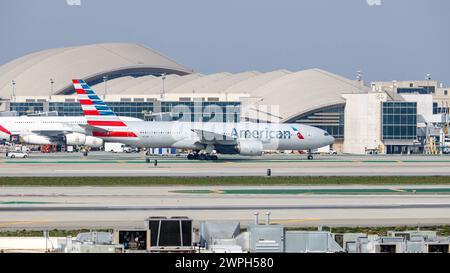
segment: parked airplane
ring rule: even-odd
[[[0,139],[8,141],[16,136],[24,143],[39,145],[57,143],[63,143],[67,145],[76,145],[94,147],[101,147],[103,144],[103,139],[89,135],[86,135],[86,131],[83,126],[87,124],[86,118],[83,116],[21,116],[17,117],[0,117]],[[131,121],[138,121],[141,119],[125,117],[120,117],[120,119]]]
[[[171,121],[154,122],[142,121],[125,121],[118,118],[113,112],[83,80],[73,80],[74,87],[78,95],[81,106],[87,121],[86,129],[90,130],[93,136],[101,138],[106,141],[122,143],[137,147],[143,147],[188,149],[194,151],[188,155],[188,159],[217,159],[216,153],[223,154],[237,154],[249,156],[261,155],[264,150],[309,150],[319,148],[334,143],[334,138],[325,131],[314,127],[298,124],[250,123],[187,122]],[[313,159],[312,154],[308,154],[308,159]]]

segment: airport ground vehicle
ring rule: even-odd
[[[106,142],[104,146],[105,151],[110,152],[117,153],[121,153],[125,151],[125,149],[126,145],[122,143],[112,142]]]
[[[28,153],[24,152],[13,151],[11,152],[7,152],[6,155],[7,157],[12,158],[28,158]]]
[[[127,153],[135,153],[139,152],[139,149],[135,147],[127,146],[126,146],[122,149]]]
[[[237,154],[245,156],[260,156],[265,150],[308,150],[308,159],[314,159],[311,150],[333,144],[335,139],[324,130],[314,127],[295,123],[291,124],[240,122],[235,123],[213,122],[194,122],[164,121],[160,122],[134,121],[125,121],[120,119],[96,94],[83,80],[72,80],[87,122],[86,128],[91,131],[93,136],[100,138],[107,142],[118,142],[135,147],[188,149],[194,151],[188,155],[187,159],[214,160],[218,158],[214,151],[219,154]]]
[[[443,150],[443,154],[450,154],[450,147],[444,147]]]

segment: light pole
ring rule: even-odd
[[[426,74],[427,86],[427,93],[429,94],[430,93],[430,89],[429,82],[431,79],[431,74]]]
[[[15,87],[16,83],[13,79],[12,81],[12,100],[15,101]]]
[[[363,83],[363,75],[362,71],[358,70],[357,72],[356,70],[357,76],[356,75],[357,79],[357,80],[359,87],[362,87]]]
[[[163,73],[161,78],[162,80],[162,87],[161,96],[161,100],[164,100],[165,90],[165,85],[166,73]]]
[[[104,100],[106,99],[107,89],[107,85],[108,77],[106,74],[104,77],[103,75],[104,87],[104,93],[103,98]]]
[[[392,88],[394,94],[395,92],[396,94],[397,80],[393,80],[393,90]]]
[[[53,94],[53,88],[54,82],[53,78],[50,78],[51,90],[50,89],[49,102],[50,102],[52,94]]]
[[[357,81],[360,82],[361,82],[362,78],[362,73],[359,69],[356,73],[357,73]]]

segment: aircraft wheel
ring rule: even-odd
[[[200,160],[206,160],[207,158],[208,157],[204,154],[200,154],[199,157]]]
[[[219,159],[218,158],[216,155],[212,155],[214,156],[211,156],[211,160],[215,161]]]
[[[192,154],[188,154],[187,157],[188,160],[193,160],[194,159],[194,155]]]
[[[308,155],[307,159],[309,160],[313,160],[313,156],[312,155]]]

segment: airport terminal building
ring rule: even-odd
[[[249,71],[238,73],[217,73],[206,75],[197,72],[153,50],[137,44],[119,43],[108,43],[44,50],[27,55],[0,66],[0,110],[4,116],[13,111],[19,115],[27,115],[55,111],[62,116],[82,115],[71,81],[75,77],[86,81],[118,115],[136,117],[147,120],[161,119],[165,120],[218,121],[234,122],[239,121],[258,121],[300,123],[315,126],[326,130],[336,138],[334,148],[339,152],[360,154],[369,153],[439,153],[448,138],[448,117],[450,100],[449,89],[432,80],[400,82],[375,82],[367,87],[361,80],[353,80],[319,69],[311,69],[300,71],[279,70],[268,72]]]

